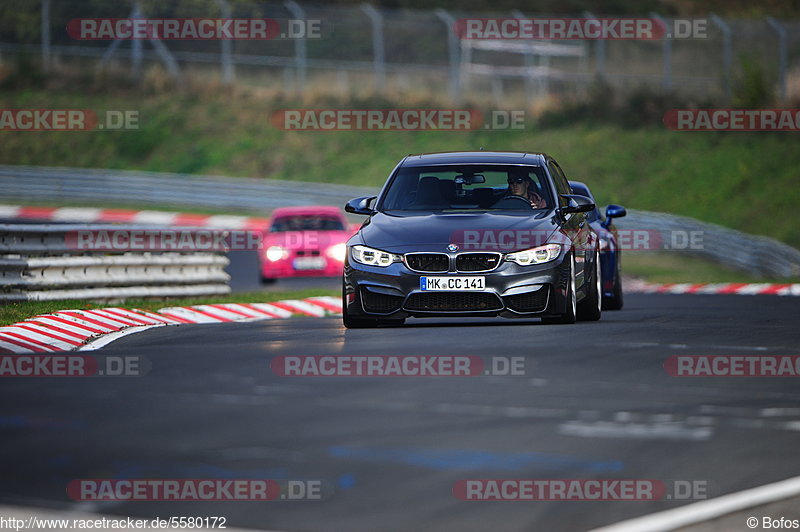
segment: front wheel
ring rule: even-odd
[[[596,321],[600,319],[601,315],[602,299],[601,276],[601,271],[599,253],[595,253],[594,270],[588,286],[587,295],[578,306],[577,318],[582,321]]]
[[[613,289],[613,296],[604,298],[603,301],[603,310],[621,310],[624,303],[621,274],[619,270],[619,257],[616,257],[617,265]]]
[[[570,256],[570,277],[568,281],[567,288],[568,291],[566,295],[567,303],[567,311],[559,316],[545,317],[542,318],[542,323],[547,324],[572,324],[576,322],[577,316],[577,305],[575,279],[575,272],[574,259]]]

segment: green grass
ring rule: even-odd
[[[147,310],[155,310],[169,306],[187,306],[203,304],[228,303],[265,303],[287,299],[301,299],[316,296],[333,296],[338,297],[342,294],[337,290],[314,289],[296,291],[278,292],[243,292],[223,296],[160,300],[151,299],[145,300],[129,300],[122,304],[91,303],[86,301],[76,300],[41,301],[32,301],[0,305],[0,326],[15,323],[33,316],[68,309],[89,309],[116,306],[124,308],[137,308]]]
[[[141,126],[137,131],[55,132],[2,132],[0,163],[50,165],[264,177],[278,179],[380,186],[399,159],[409,153],[470,149],[546,151],[558,159],[570,178],[589,182],[600,204],[619,203],[631,208],[680,214],[775,238],[800,248],[800,232],[789,213],[800,200],[800,154],[795,133],[739,133],[673,132],[656,123],[638,128],[586,123],[541,129],[529,120],[524,130],[455,132],[441,131],[401,132],[345,132],[281,131],[269,122],[273,109],[303,107],[299,102],[280,103],[251,95],[211,94],[102,92],[67,88],[57,91],[34,89],[0,90],[0,105],[5,108],[139,109]],[[326,102],[306,107],[368,107],[362,102]]]

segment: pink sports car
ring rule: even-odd
[[[345,243],[353,232],[340,208],[328,206],[279,207],[273,211],[267,231],[263,235],[263,244],[259,253],[262,281],[268,283],[283,277],[312,276],[341,276],[346,252]]]

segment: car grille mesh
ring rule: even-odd
[[[456,261],[456,270],[463,272],[468,272],[487,271],[495,268],[499,265],[500,254],[494,253],[464,253],[457,256]]]
[[[361,297],[365,311],[377,313],[389,313],[398,310],[402,304],[403,300],[403,296],[384,294],[370,291],[366,288],[362,288],[361,293]]]
[[[503,298],[507,306],[512,310],[519,312],[540,312],[545,310],[548,299],[548,287],[543,287],[538,290],[521,294],[506,296]]]
[[[491,293],[479,292],[439,292],[435,293],[415,293],[410,295],[404,308],[411,311],[488,311],[501,309],[502,305],[497,296]]]
[[[415,253],[405,255],[408,266],[413,270],[424,272],[447,272],[449,268],[449,256],[441,253]]]

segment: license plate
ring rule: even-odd
[[[326,268],[326,261],[324,257],[301,257],[294,259],[293,266],[295,270],[320,270]]]
[[[481,291],[485,289],[485,277],[481,276],[468,277],[462,276],[446,276],[428,277],[420,277],[420,290],[427,291]]]

